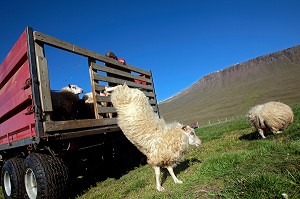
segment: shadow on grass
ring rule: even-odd
[[[239,139],[242,140],[257,140],[262,139],[262,138],[259,133],[258,131],[253,131],[255,132],[250,132],[252,133],[242,135]],[[267,137],[274,136],[274,134],[270,131],[266,131],[268,132],[264,132],[264,135]]]
[[[173,169],[176,176],[181,172],[186,170],[189,166],[190,164],[197,163],[201,163],[201,161],[195,158],[190,158],[192,159],[188,159],[180,163],[174,168]],[[162,173],[162,181],[161,179],[162,185],[166,180],[169,175],[171,177],[167,169],[163,168],[161,169]]]
[[[261,139],[261,137],[258,132],[259,131],[254,131],[256,132],[252,132],[248,134],[245,134],[238,138],[241,140],[256,140]]]
[[[84,154],[73,154],[76,156],[80,156],[84,157],[79,159],[75,157],[70,157],[71,162],[69,164],[71,180],[70,178],[68,189],[66,193],[64,198],[71,199],[75,198],[83,194],[92,187],[97,186],[97,183],[104,181],[109,178],[119,179],[130,171],[135,169],[135,168],[146,164],[146,157],[139,151],[130,143],[126,140],[123,144],[119,143],[115,145],[111,144],[109,147],[103,147],[93,148],[84,152]]]

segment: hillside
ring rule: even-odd
[[[201,124],[206,124],[210,121],[213,122],[246,114],[250,107],[257,104],[273,100],[280,101],[292,105],[300,102],[300,45],[294,47],[255,58],[251,60],[228,67],[220,71],[209,74],[205,76],[198,81],[168,100],[164,101],[159,104],[160,112],[161,116],[167,121],[177,121],[189,124],[189,123],[197,121]]]

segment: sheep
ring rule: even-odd
[[[166,124],[164,120],[159,118],[159,117],[153,110],[149,103],[148,99],[142,91],[138,89],[130,88],[126,84],[120,85],[111,88],[108,90],[112,91],[111,100],[113,106],[117,111],[117,124],[131,143],[135,145],[147,158],[147,162],[154,168],[156,179],[156,188],[159,192],[164,190],[160,183],[160,167],[167,168],[175,183],[180,184],[183,182],[174,175],[173,169],[183,158],[183,156],[186,152],[189,145],[201,146],[201,140],[196,135],[194,129],[188,126],[185,126],[177,122]]]
[[[86,92],[82,98],[83,99],[85,103],[93,103],[93,97],[92,92],[88,92],[87,94]]]
[[[267,103],[258,105],[255,106],[250,109],[247,115],[247,118],[250,124],[257,129],[262,138],[267,138],[264,136],[264,132],[271,131],[275,134],[280,133],[293,122],[294,115],[292,109],[287,105],[283,103],[279,102],[272,101]]]
[[[93,102],[94,103],[92,92],[89,92],[85,94],[84,95],[82,98],[89,113],[89,115],[95,115],[94,110]],[[106,88],[105,86],[105,90],[101,92],[100,91],[100,96],[109,96],[110,94],[110,93],[106,91],[107,86]],[[104,107],[110,106],[109,105],[109,103],[107,102],[101,102],[101,106]],[[108,113],[104,114],[107,118],[111,118],[113,117],[112,113]]]
[[[51,95],[53,111],[52,116],[52,120],[55,121],[65,120],[74,119],[73,116],[73,108],[74,104],[76,104],[79,99],[79,94],[83,93],[83,89],[77,86],[78,85],[73,85],[69,84],[68,86],[64,87],[59,91],[52,91],[51,89]]]

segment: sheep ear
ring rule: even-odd
[[[68,84],[68,87],[71,88],[71,86],[72,85]]]
[[[187,126],[185,124],[182,128],[182,130],[187,131]]]

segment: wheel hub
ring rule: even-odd
[[[26,170],[25,177],[25,186],[27,194],[30,199],[35,199],[37,196],[37,183],[36,178],[33,171],[31,171],[33,170],[29,168]]]

